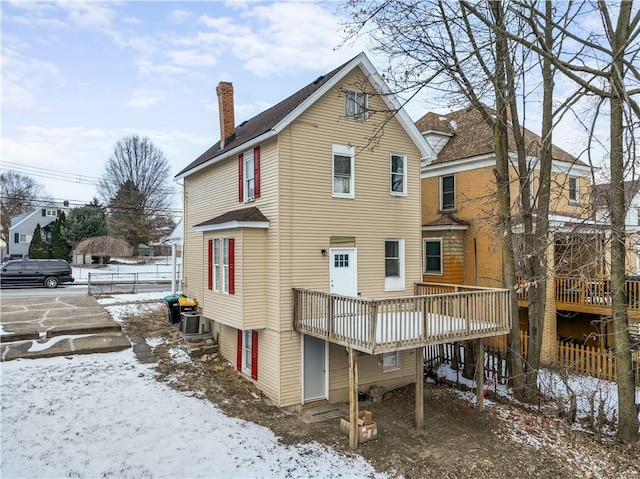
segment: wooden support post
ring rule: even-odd
[[[415,395],[415,424],[417,430],[423,430],[424,426],[424,368],[423,347],[415,349],[416,372]]]
[[[476,381],[476,405],[475,410],[479,412],[483,412],[483,397],[482,393],[484,388],[484,343],[482,338],[475,341],[476,353],[476,369],[475,373]]]
[[[357,352],[352,348],[348,348],[349,362],[349,394],[350,414],[349,445],[351,449],[356,450],[358,445],[358,426],[357,422],[358,418],[358,382],[357,359]]]

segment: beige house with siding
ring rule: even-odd
[[[509,327],[508,292],[496,290],[426,296],[455,290],[451,288],[421,286],[421,162],[428,150],[425,140],[363,53],[256,116],[235,126],[232,84],[223,82],[217,86],[222,138],[178,174],[184,185],[184,230],[183,249],[184,293],[196,299],[202,316],[209,319],[223,355],[279,407],[296,408],[319,401],[351,401],[351,441],[356,435],[357,390],[367,391],[372,384],[390,389],[417,381],[416,422],[421,429],[423,346],[459,338],[472,339],[506,333]]]
[[[363,53],[318,79],[275,106],[235,127],[232,84],[220,83],[217,89],[220,106],[221,139],[176,176],[184,181],[184,293],[197,299],[202,315],[212,320],[222,354],[280,407],[294,407],[317,400],[345,401],[348,391],[348,360],[343,347],[295,332],[292,319],[292,288],[299,287],[360,297],[389,297],[410,294],[421,277],[420,186],[420,162],[425,153],[424,140]],[[363,358],[359,364],[361,383],[374,383],[394,387],[413,381],[414,365],[405,366],[414,351]]]

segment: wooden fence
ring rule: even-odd
[[[615,355],[612,350],[602,350],[598,348],[566,343],[557,341],[558,352],[556,365],[569,368],[577,372],[587,374],[595,378],[616,381],[616,364]],[[464,343],[451,343],[426,348],[425,357],[425,363],[427,367],[449,362],[456,371],[464,369]],[[497,382],[504,384],[508,377],[506,366],[506,349],[497,345],[487,345],[485,349],[485,377],[492,377],[495,372]],[[640,351],[635,351],[632,356],[636,384],[640,384]],[[522,357],[526,358],[528,347],[528,334],[521,331]]]

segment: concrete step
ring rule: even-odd
[[[37,340],[27,340],[4,343],[0,346],[0,357],[3,362],[20,358],[30,359],[81,354],[88,354],[121,351],[131,347],[131,343],[128,337],[122,332],[107,331],[87,334],[77,334],[59,335]]]

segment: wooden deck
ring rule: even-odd
[[[415,285],[415,296],[375,299],[356,298],[305,289],[294,288],[294,328],[299,332],[370,354],[378,354],[400,350],[413,349],[429,345],[503,335],[509,332],[512,320],[509,305],[510,290],[431,283],[420,283]]]
[[[610,280],[606,279],[590,280],[582,278],[564,277],[555,277],[555,289],[556,309],[602,315],[611,315],[611,304],[612,298],[611,293]],[[640,281],[628,279],[625,283],[625,290],[627,295],[628,313],[630,318],[640,319]],[[519,275],[517,292],[519,305],[524,307],[528,306],[528,285],[524,277]]]

